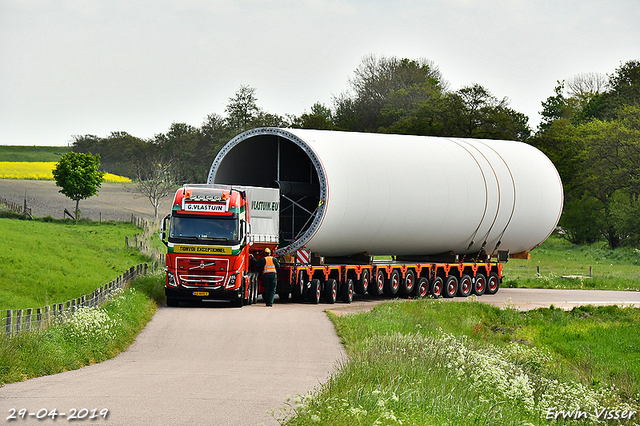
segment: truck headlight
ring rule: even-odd
[[[178,288],[175,277],[173,273],[167,271],[167,286]]]
[[[232,274],[229,279],[225,287],[225,289],[231,289],[235,287],[236,285],[236,278],[238,273],[237,272],[233,274]]]

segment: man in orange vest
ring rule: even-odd
[[[263,284],[265,288],[264,298],[267,307],[272,307],[277,287],[277,268],[280,268],[280,264],[276,258],[271,256],[271,252],[269,248],[265,248],[265,252],[266,256],[256,261],[255,264],[258,269],[262,271],[263,280]]]

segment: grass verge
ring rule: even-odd
[[[618,248],[614,250],[609,249],[604,241],[588,245],[574,245],[555,233],[539,247],[532,251],[530,260],[511,259],[504,266],[503,272],[504,280],[503,287],[540,288],[592,289],[615,290],[631,290],[640,291],[640,250],[627,247]],[[538,276],[538,267],[540,272]]]
[[[130,224],[111,222],[81,222],[77,224],[67,221],[26,221],[4,218],[0,218],[0,240],[4,246],[0,253],[0,309],[11,309],[34,308],[56,303],[61,303],[88,293],[113,279],[133,265],[147,262],[149,259],[133,248],[125,247],[125,237],[138,233],[140,229]]]
[[[611,415],[617,424],[633,424],[638,421],[640,362],[640,333],[636,332],[640,309],[614,307],[586,307],[567,312],[556,309],[543,309],[527,312],[496,308],[476,302],[452,303],[430,300],[407,301],[380,304],[370,312],[339,317],[329,314],[350,358],[315,394],[290,399],[289,408],[278,415],[282,423],[289,425],[321,424],[326,425],[542,425],[557,424],[592,424]]]
[[[9,338],[0,334],[0,385],[75,369],[111,358],[127,348],[156,312],[158,304],[163,302],[163,275],[157,274],[139,278],[122,294],[100,308],[81,310],[63,324],[54,326],[44,331],[33,331]]]

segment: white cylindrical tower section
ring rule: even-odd
[[[357,254],[417,256],[454,252],[461,255],[481,252],[494,253],[497,248],[517,253],[530,250],[544,241],[557,225],[563,205],[562,184],[555,168],[546,156],[532,146],[519,142],[293,129],[260,128],[238,135],[223,148],[213,163],[209,177],[209,183],[281,187],[281,240],[285,243],[278,252],[287,253],[305,247],[324,256],[344,256]]]

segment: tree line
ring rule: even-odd
[[[476,83],[453,91],[436,65],[428,59],[411,59],[370,55],[364,58],[348,82],[347,90],[334,97],[330,106],[317,103],[299,116],[271,114],[258,107],[255,87],[243,86],[228,101],[224,115],[209,114],[199,128],[183,123],[173,123],[168,131],[143,140],[124,132],[112,132],[107,138],[93,135],[74,136],[74,152],[90,152],[101,155],[101,169],[143,181],[157,164],[177,175],[176,182],[205,182],[210,167],[218,151],[236,135],[251,128],[267,126],[439,136],[517,140],[532,144],[547,154],[559,170],[565,190],[565,208],[560,224],[567,238],[574,243],[590,243],[604,237],[612,248],[624,245],[640,246],[640,200],[640,61],[633,60],[623,64],[610,75],[581,74],[566,81],[559,81],[552,95],[542,102],[542,123],[535,131],[530,128],[527,116],[510,108],[507,98],[498,99],[484,86]]]

